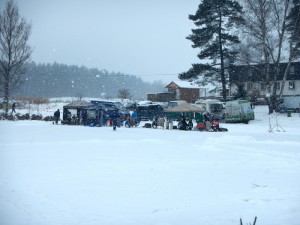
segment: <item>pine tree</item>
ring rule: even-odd
[[[200,53],[197,55],[200,61],[204,60],[208,63],[203,63],[193,64],[191,69],[178,75],[180,79],[185,80],[193,81],[199,84],[204,85],[208,83],[221,83],[222,85],[223,99],[226,99],[226,88],[227,76],[225,72],[229,62],[233,62],[237,53],[231,47],[236,44],[240,43],[238,37],[233,34],[234,29],[239,25],[243,24],[244,20],[242,16],[242,8],[238,2],[230,0],[202,0],[195,15],[189,15],[189,19],[192,20],[197,27],[197,29],[192,29],[192,34],[187,37],[187,39],[193,42],[192,48],[200,48]]]

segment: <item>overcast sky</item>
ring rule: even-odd
[[[33,48],[32,60],[36,62],[49,63],[55,62],[73,65],[92,67],[133,75],[142,75],[142,79],[149,81],[161,79],[165,82],[169,82],[177,78],[177,75],[166,75],[179,73],[189,69],[192,63],[197,62],[197,51],[191,47],[192,42],[186,39],[194,25],[188,18],[188,14],[194,14],[201,0],[15,0],[19,7],[20,14],[32,23],[32,32],[29,43]],[[5,0],[0,0],[1,11],[3,10]]]

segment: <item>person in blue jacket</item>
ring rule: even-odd
[[[111,117],[112,122],[113,130],[116,131],[117,124],[118,120],[117,122],[118,118],[118,113],[115,111],[114,111]]]

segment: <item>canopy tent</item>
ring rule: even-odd
[[[181,114],[189,114],[188,118],[194,118],[196,121],[198,130],[199,129],[205,129],[203,128],[204,126],[203,115],[201,115],[205,112],[202,108],[186,103],[170,108],[164,109],[164,111],[168,116],[169,114],[172,119],[176,118],[178,119],[181,117],[177,117]]]
[[[91,106],[95,105],[91,103],[86,101],[74,101],[62,107],[65,109],[79,109],[83,107]]]
[[[196,112],[200,113],[203,113],[204,111],[204,110],[194,105],[193,105],[186,103],[184,104],[183,104],[170,108],[168,108],[164,109],[164,112],[169,113],[198,113]]]

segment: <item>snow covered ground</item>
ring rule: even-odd
[[[138,128],[120,128],[114,133],[110,127],[93,127],[54,125],[50,122],[34,121],[0,121],[0,225],[168,225],[238,225],[240,217],[245,224],[251,224],[257,215],[256,225],[300,225],[300,114],[293,113],[291,118],[283,114],[278,114],[278,122],[281,127],[277,127],[275,114],[268,116],[266,106],[257,106],[255,110],[256,119],[248,124],[222,124],[229,132],[204,132]],[[51,116],[56,108],[46,110]],[[269,132],[269,118],[271,125],[273,132]]]

